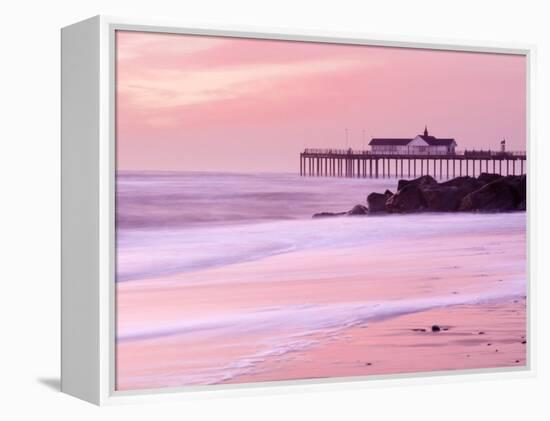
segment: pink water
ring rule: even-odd
[[[274,357],[282,361],[311,349],[322,349],[354,327],[367,327],[398,316],[467,304],[480,305],[504,301],[525,295],[525,214],[435,214],[311,219],[312,212],[345,210],[364,200],[368,192],[394,186],[396,181],[304,179],[288,175],[207,175],[171,174],[167,176],[136,174],[120,180],[118,226],[117,348],[117,388],[121,390],[213,384],[248,378]],[[276,379],[284,379],[286,374],[279,372]]]

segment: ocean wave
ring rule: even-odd
[[[517,279],[501,283],[498,290],[475,293],[416,299],[391,300],[379,302],[353,302],[323,305],[319,304],[293,305],[267,308],[236,314],[218,314],[205,319],[189,320],[181,323],[144,329],[130,329],[118,332],[117,339],[118,343],[153,340],[173,336],[193,341],[198,336],[203,339],[207,338],[212,343],[225,343],[226,338],[239,338],[239,344],[245,349],[254,350],[225,362],[222,357],[202,373],[195,372],[177,375],[177,379],[171,379],[182,385],[220,383],[251,372],[267,358],[276,356],[281,357],[291,353],[303,350],[331,338],[348,328],[419,312],[451,306],[484,304],[522,298],[525,293],[525,280]],[[171,382],[167,379],[162,378],[163,385]]]
[[[414,239],[449,236],[466,233],[491,234],[526,230],[524,214],[423,214],[419,215],[390,215],[382,217],[356,217],[265,222],[250,224],[197,227],[185,229],[145,230],[122,230],[117,237],[117,281],[123,282],[179,273],[185,273],[252,261],[291,252],[326,249],[360,248],[367,254],[370,247],[383,247],[387,240],[404,248]]]
[[[117,175],[116,189],[117,205],[116,223],[118,229],[156,229],[171,228],[175,229],[201,225],[235,224],[239,223],[307,218],[320,210],[336,211],[365,201],[366,195],[372,190],[383,190],[397,182],[388,180],[329,179],[299,177],[293,174],[244,174],[222,173],[170,172],[122,172]]]

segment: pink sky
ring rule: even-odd
[[[131,32],[117,32],[117,167],[123,170],[286,171],[296,172],[299,168],[298,154],[305,147],[346,148],[345,128],[349,129],[349,147],[362,148],[364,131],[367,145],[371,137],[412,137],[422,132],[426,123],[431,134],[437,137],[455,137],[459,149],[470,148],[498,149],[500,140],[506,137],[508,150],[524,150],[526,127],[526,62],[523,56],[297,42]]]

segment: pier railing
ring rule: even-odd
[[[527,156],[525,151],[459,150],[451,152],[443,152],[426,150],[374,152],[370,150],[306,148],[300,155],[300,175],[307,176],[358,177],[401,176],[414,177],[427,174],[441,178],[452,178],[456,176],[469,175],[475,176],[485,172],[497,173],[503,175],[524,174],[526,170]]]
[[[303,153],[306,155],[365,155],[374,157],[377,156],[384,156],[389,155],[393,156],[398,155],[417,155],[441,157],[473,157],[477,158],[488,157],[519,157],[526,156],[526,151],[505,151],[483,150],[457,150],[453,152],[429,151],[431,150],[421,151],[415,150],[410,152],[406,151],[392,151],[374,152],[370,150],[361,150],[349,148],[348,149],[314,148],[306,148]]]
[[[483,157],[485,156],[490,157],[513,156],[526,156],[526,151],[505,151],[483,150],[463,150],[456,153],[463,156],[468,156]]]

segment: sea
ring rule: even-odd
[[[320,344],[351,326],[434,308],[518,297],[525,294],[525,213],[480,214],[474,213],[426,213],[410,215],[355,216],[311,218],[317,212],[345,212],[357,204],[366,204],[366,196],[372,192],[396,191],[397,178],[365,179],[306,177],[288,173],[251,173],[118,171],[116,183],[116,242],[118,388],[123,389],[170,387],[236,382],[240,376],[260,369],[266,357],[291,358],[293,353]],[[463,281],[464,293],[452,296],[444,280],[448,278],[454,289]],[[423,295],[410,289],[415,282],[427,292]],[[455,266],[465,276],[446,275]],[[493,279],[484,286],[474,279]]]

